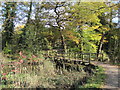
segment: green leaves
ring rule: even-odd
[[[98,17],[101,16],[103,12],[104,14],[106,11],[106,9],[107,5],[105,3],[101,2],[97,3],[99,2],[79,2],[81,3],[76,3],[69,8],[71,8],[69,12],[71,13],[72,17],[69,19],[73,21],[71,22],[66,23],[69,24],[69,28],[70,30],[68,31],[76,32],[76,35],[75,36],[80,39],[77,39],[80,41],[79,45],[83,53],[84,52],[96,52],[97,50],[97,44],[100,40],[101,38],[102,32],[105,32],[109,30],[110,29],[105,26],[104,28],[102,25],[100,21],[102,20]],[[70,35],[72,35],[71,33]],[[74,37],[73,39],[75,39]]]

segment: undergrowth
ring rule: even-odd
[[[57,70],[54,63],[48,59],[44,59],[44,57],[43,56],[39,56],[31,54],[25,54],[21,52],[20,51],[19,55],[15,55],[15,58],[18,58],[13,60],[11,59],[5,60],[6,63],[9,63],[9,65],[4,63],[3,64],[2,63],[0,76],[1,80],[1,88],[38,88],[36,87],[45,88],[56,88],[56,87],[60,88],[69,87],[78,80],[82,78],[86,75],[84,71],[79,72],[75,71],[71,71],[71,72],[68,71],[63,69],[59,70]],[[39,63],[39,65],[36,64]],[[59,72],[62,71],[62,73]],[[29,63],[31,64],[28,64]],[[82,69],[82,66],[81,67]]]
[[[105,76],[104,69],[102,67],[98,67],[97,66],[96,71],[89,79],[88,77],[87,83],[81,86],[79,86],[77,87],[83,89],[81,90],[85,89],[86,90],[86,88],[101,88],[101,87],[104,83]]]

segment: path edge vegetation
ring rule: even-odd
[[[97,68],[96,66],[96,70],[95,68],[96,72],[88,78],[85,84],[81,86],[82,85],[77,85],[79,86],[77,87],[82,89],[83,87],[83,89],[86,88],[84,89],[89,88],[87,89],[92,88],[102,88],[103,84],[104,86],[106,76],[105,73],[105,69],[103,67],[99,66]]]

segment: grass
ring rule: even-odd
[[[82,86],[78,86],[78,88],[84,88],[82,89],[87,88],[101,88],[101,87],[104,83],[105,76],[104,69],[102,67],[98,67],[97,66],[96,71],[93,76],[90,77],[87,81],[87,83]]]

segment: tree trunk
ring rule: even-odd
[[[20,43],[24,44],[25,45],[24,48],[28,47],[27,46],[26,43],[25,39],[26,41],[26,28],[28,25],[30,21],[30,17],[32,12],[32,2],[30,2],[29,11],[28,12],[27,21],[25,26],[23,30],[23,34],[20,39],[19,42]]]
[[[57,15],[56,22],[57,23],[60,34],[61,41],[62,43],[61,42],[62,48],[63,50],[64,48],[64,52],[67,52],[66,47],[65,39],[64,38],[64,34],[63,36],[62,31],[61,27],[62,27],[59,20],[60,18],[60,16],[58,12],[57,13],[58,4],[60,3],[56,3],[56,7],[55,7],[54,11],[56,14]]]
[[[64,52],[68,52],[66,50],[66,45],[65,41],[64,36],[61,31],[60,29],[59,32],[60,30],[61,40],[62,44],[61,42],[62,48],[63,50],[64,48]]]
[[[105,35],[106,34],[102,34],[102,36],[99,43],[97,51],[97,60],[98,58],[102,48],[103,42]]]
[[[29,10],[28,14],[27,25],[30,21],[30,17],[32,12],[32,2],[30,2]]]
[[[28,13],[26,25],[25,25],[23,33],[25,36],[26,31],[26,27],[27,27],[30,21],[30,17],[32,12],[32,2],[30,2],[29,10]]]

